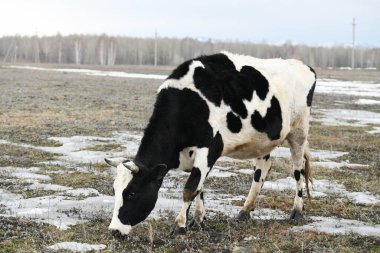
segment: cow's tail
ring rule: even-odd
[[[304,175],[306,186],[306,188],[308,200],[310,203],[311,198],[309,186],[310,183],[312,183],[312,169],[310,163],[311,157],[308,146],[306,147],[304,151],[305,165],[305,171]]]

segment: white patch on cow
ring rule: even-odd
[[[208,161],[207,157],[209,152],[209,148],[198,148],[196,151],[195,156],[194,167],[198,167],[201,172],[201,176],[200,181],[198,185],[197,190],[201,190],[203,183],[205,179],[206,175],[210,169],[208,166]]]
[[[117,230],[123,234],[127,234],[131,231],[131,226],[129,225],[122,224],[118,217],[119,211],[123,204],[123,198],[122,194],[124,189],[128,186],[129,182],[132,180],[133,176],[132,172],[128,169],[121,163],[117,168],[117,175],[113,185],[115,193],[115,202],[112,219],[110,225],[109,224],[109,229],[113,230]],[[127,164],[133,167],[136,166],[131,160]]]
[[[243,66],[250,66],[256,69],[268,80],[269,86],[269,91],[264,101],[259,98],[255,92],[251,101],[243,101],[248,111],[248,117],[242,120],[242,130],[237,134],[233,134],[225,128],[228,131],[222,131],[222,137],[226,147],[223,154],[229,156],[228,151],[235,147],[243,144],[256,147],[257,152],[248,153],[244,157],[244,150],[232,156],[239,158],[250,158],[265,155],[272,149],[283,141],[290,130],[291,126],[301,118],[309,118],[308,114],[309,110],[305,110],[306,106],[306,99],[310,89],[314,83],[315,77],[308,67],[298,60],[266,59],[265,60],[243,55],[237,55],[227,52],[223,52],[233,63],[239,72]],[[272,104],[270,104],[273,95],[277,98],[280,104],[282,115],[282,128],[281,135],[279,140],[271,141],[256,131],[252,131],[252,126],[250,120],[250,116],[254,111],[258,111],[263,118]],[[247,143],[247,140],[252,140],[251,144]]]
[[[195,68],[200,67],[204,68],[204,65],[199,61],[193,61],[189,66],[189,71],[182,77],[178,80],[174,79],[169,79],[167,80],[159,87],[157,92],[159,93],[162,89],[166,89],[170,87],[172,88],[176,88],[181,90],[185,88],[188,88],[192,90],[197,91],[197,90],[194,86],[193,76],[194,74]]]
[[[194,147],[186,147],[188,148],[184,148],[179,154],[179,159],[180,163],[178,168],[182,170],[187,172],[191,171],[192,168],[194,163],[195,152],[196,148]],[[191,152],[191,156],[190,154]]]
[[[198,67],[204,68],[204,65],[199,61],[195,61],[197,60],[193,61],[192,62],[189,66],[189,70],[187,74],[180,79],[182,83],[186,84],[193,83],[193,78],[195,70]]]

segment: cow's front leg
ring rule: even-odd
[[[250,213],[254,208],[255,201],[260,192],[263,185],[266,177],[271,167],[270,155],[268,154],[267,156],[260,158],[256,158],[256,163],[254,169],[253,181],[252,182],[250,191],[242,209],[236,218],[241,221],[250,219]]]
[[[192,200],[198,196],[202,190],[204,181],[208,173],[212,166],[215,161],[210,164],[210,159],[208,159],[209,149],[207,148],[201,148],[196,150],[195,158],[193,167],[190,175],[185,185],[183,193],[183,203],[180,211],[175,221],[175,226],[172,232],[174,235],[178,234],[182,234],[186,233],[187,216]],[[197,201],[199,209],[200,211],[201,207],[200,201]],[[203,215],[199,215],[198,218],[203,219]],[[198,199],[201,200],[201,194]],[[202,203],[202,210],[203,208],[203,201]]]

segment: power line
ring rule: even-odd
[[[155,30],[155,36],[154,51],[154,66],[157,66],[157,36],[158,38],[157,30]]]
[[[356,25],[355,18],[354,16],[352,26],[353,28],[352,33],[353,31],[352,38],[352,51],[351,64],[352,69],[356,68],[355,67],[355,29]]]

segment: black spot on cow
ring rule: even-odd
[[[303,196],[303,194],[302,189],[298,191],[298,197],[302,198]]]
[[[239,133],[242,127],[242,123],[239,116],[235,115],[233,112],[229,112],[226,117],[227,122],[227,126],[229,130],[233,133]]]
[[[313,96],[316,84],[316,81],[315,81],[313,85],[310,89],[307,96],[307,106],[310,107],[311,107],[312,103]],[[309,65],[310,71],[314,73],[315,79],[316,79],[316,73],[313,68],[312,69]]]
[[[309,91],[308,95],[307,96],[307,106],[310,107],[311,107],[312,103],[313,96],[316,84],[316,82],[314,82],[314,83],[310,90]]]
[[[220,157],[223,151],[224,146],[222,137],[220,133],[218,132],[217,132],[210,145],[208,154],[207,159],[208,163],[208,167],[211,168],[219,157]]]
[[[295,170],[294,172],[294,176],[297,182],[298,181],[300,180],[300,171],[299,170]]]
[[[250,100],[252,99],[253,91],[256,91],[256,93],[261,100],[265,100],[267,94],[269,90],[269,84],[267,80],[259,71],[254,68],[250,66],[243,66],[240,72],[240,75],[241,79],[239,85],[243,86],[244,91],[245,95],[244,99]]]
[[[193,155],[194,151],[189,151],[189,157],[191,157]]]
[[[312,67],[308,66],[311,72],[313,72],[316,79],[317,76],[315,71]]]
[[[300,171],[303,176],[305,176],[305,170],[304,169],[300,169],[302,170]]]
[[[261,169],[257,169],[254,174],[254,180],[255,182],[259,182],[260,181],[261,173]]]
[[[150,168],[158,164],[166,164],[169,169],[177,168],[179,164],[179,152],[185,148],[195,146],[201,148],[210,146],[213,140],[213,131],[208,121],[210,111],[205,101],[197,93],[186,88],[182,90],[171,88],[161,90],[157,97],[152,116],[146,129],[134,162],[137,164],[143,164],[145,167]]]
[[[193,77],[195,86],[206,98],[217,106],[220,106],[222,100],[231,107],[231,109],[243,119],[247,117],[248,113],[243,101],[246,100],[251,100],[255,90],[260,99],[264,100],[269,90],[269,85],[267,80],[261,73],[251,66],[243,66],[240,71],[237,71],[235,66],[231,60],[224,54],[215,54],[208,56],[204,56],[194,59],[201,62],[204,67],[197,67],[194,71]]]
[[[193,168],[189,177],[185,185],[185,189],[190,190],[192,192],[196,191],[197,188],[200,180],[201,178],[201,172],[198,167],[193,167]]]
[[[191,201],[186,211],[186,220],[190,219],[189,218],[189,214],[192,202]]]
[[[187,61],[178,66],[167,78],[168,79],[175,79],[179,80],[180,79],[188,73],[190,64],[191,64],[192,60],[188,60],[190,61]]]
[[[270,154],[268,154],[262,158],[265,159],[267,162],[269,160],[270,156]]]
[[[271,140],[275,140],[280,138],[280,134],[282,129],[282,121],[281,108],[279,102],[275,96],[273,96],[271,100],[271,105],[268,109],[266,114],[263,118],[258,111],[256,111],[252,114],[251,119],[251,123],[254,128],[258,131],[261,132],[266,133],[269,139]]]
[[[265,77],[258,71],[254,68],[250,66],[243,66],[239,72],[236,71],[234,75],[232,75],[224,86],[223,99],[226,104],[230,105],[232,110],[239,115],[244,119],[248,116],[248,112],[243,102],[245,100],[251,101],[254,92],[256,92],[260,99],[264,100],[265,99],[269,89],[269,84]]]
[[[230,61],[226,55],[222,54],[215,54],[208,56],[201,56],[193,60],[196,61],[201,61],[205,68],[198,67],[194,70],[194,74],[193,76],[195,87],[201,91],[201,92],[206,98],[217,106],[220,106],[223,96],[223,92],[221,88],[226,81],[224,77],[236,72],[234,64]]]

